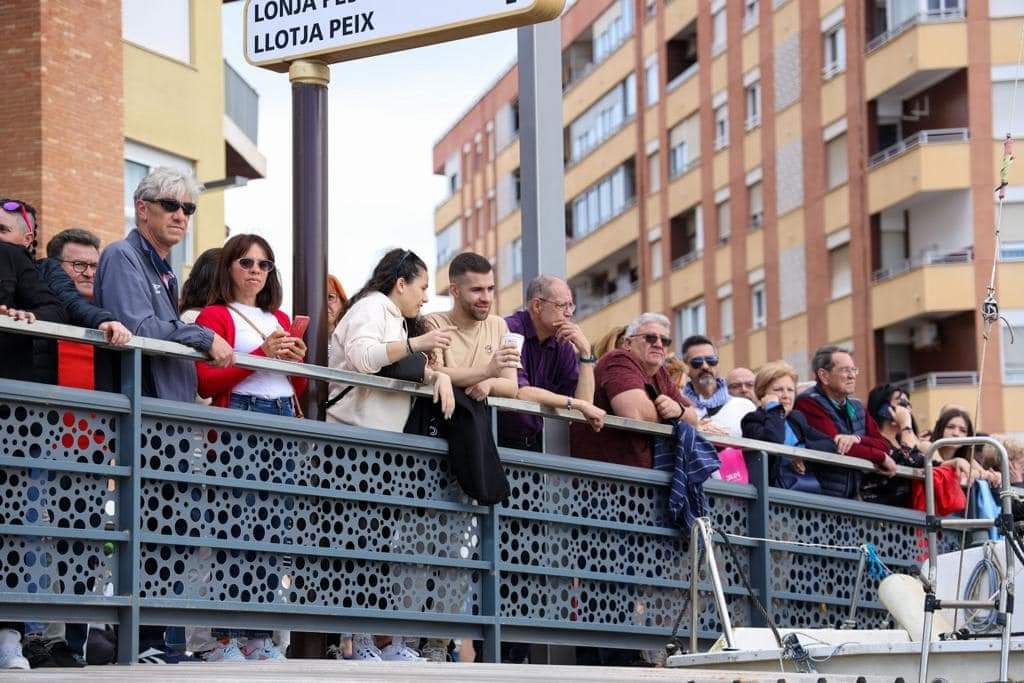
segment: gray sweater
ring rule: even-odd
[[[136,229],[124,239],[107,245],[102,254],[95,282],[96,304],[109,311],[135,335],[179,343],[203,351],[208,351],[213,342],[213,332],[196,324],[186,324],[179,320],[177,286],[173,284],[169,291],[164,285],[153,261],[154,250]],[[143,356],[143,393],[148,396],[193,403],[197,392],[197,379],[194,361],[183,359]]]

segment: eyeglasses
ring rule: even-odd
[[[646,343],[653,346],[660,341],[663,347],[668,348],[672,346],[672,338],[670,337],[654,334],[636,334],[630,336],[634,338],[639,337],[643,338]]]
[[[60,259],[61,262],[70,264],[72,268],[76,273],[83,274],[89,270],[96,271],[98,268],[98,263],[74,260],[76,261]]]
[[[36,212],[33,207],[19,200],[4,199],[0,205],[4,211],[11,213],[20,212],[27,227],[28,234],[35,233],[35,220]]]
[[[576,305],[571,301],[562,303],[558,303],[551,300],[546,299],[542,297],[538,297],[539,300],[549,303],[554,307],[565,314],[572,315],[576,309]]]
[[[250,257],[244,257],[237,259],[237,262],[243,269],[248,270],[252,269],[254,265],[258,265],[259,270],[265,273],[269,273],[275,269],[275,264],[272,260],[263,259],[257,260]]]
[[[733,383],[728,383],[727,388],[731,390],[740,389],[754,389],[755,383],[753,382],[731,382]]]
[[[713,355],[707,356],[698,356],[691,358],[688,362],[692,369],[700,369],[705,364],[710,367],[716,367],[719,362],[718,356]]]
[[[856,377],[859,375],[859,368],[855,367],[846,367],[842,368],[836,367],[832,370],[837,373],[845,376]]]
[[[175,199],[163,198],[156,199],[145,199],[146,202],[159,204],[163,210],[169,213],[174,213],[181,209],[186,216],[191,216],[197,211],[197,204],[190,202],[181,202]]]

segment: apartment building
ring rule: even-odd
[[[75,225],[99,233],[104,243],[122,238],[134,225],[133,191],[141,178],[158,165],[188,170],[211,188],[200,197],[190,236],[172,252],[171,263],[181,276],[201,250],[222,244],[225,234],[223,191],[243,179],[263,178],[267,162],[257,147],[258,95],[223,59],[221,40],[222,1],[214,0],[125,0],[90,3],[87,20],[83,20],[82,3],[69,0],[28,1],[0,4],[0,24],[6,28],[7,46],[0,62],[19,85],[0,105],[0,131],[9,142],[2,190],[5,196],[24,198],[40,210],[40,246],[58,231]]]
[[[809,379],[809,354],[820,344],[839,343],[855,350],[862,393],[879,381],[905,381],[922,421],[932,421],[946,403],[975,407],[983,325],[978,310],[997,256],[1000,304],[1018,339],[1011,345],[1007,328],[992,336],[984,362],[983,429],[1024,431],[1024,223],[1024,166],[1012,167],[999,254],[993,236],[1002,139],[1009,130],[1024,137],[1024,104],[1009,121],[1024,8],[1020,0],[579,0],[562,17],[567,274],[578,304],[577,319],[592,339],[648,309],[670,315],[678,339],[699,331],[717,340],[724,366],[758,366],[770,359],[784,358]],[[522,305],[517,74],[513,65],[434,146],[434,171],[447,177],[450,194],[435,211],[438,292],[447,289],[446,263],[461,250],[476,250],[494,260],[499,283],[498,310],[505,315]]]

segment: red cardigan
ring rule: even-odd
[[[197,361],[198,389],[200,396],[213,399],[213,405],[227,408],[233,388],[255,371],[232,366],[227,368],[217,368],[205,362]],[[222,337],[230,346],[235,347],[235,323],[226,305],[207,305],[198,316],[196,323],[211,330]],[[306,389],[309,380],[299,377],[289,377],[296,395],[301,396]],[[286,331],[291,330],[291,321],[284,312],[278,310],[273,312],[282,328]],[[264,356],[262,348],[256,348],[251,355]]]
[[[866,434],[860,437],[860,442],[852,446],[846,455],[867,460],[877,465],[885,460],[890,450],[889,442],[882,436],[876,423],[870,415],[865,415]],[[833,439],[839,432],[835,424],[823,407],[810,397],[802,397],[797,399],[794,409],[802,413],[810,426]]]

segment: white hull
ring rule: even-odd
[[[893,642],[889,643],[855,643],[839,645],[804,645],[807,652],[818,661],[813,663],[818,673],[878,676],[894,681],[902,677],[907,683],[917,681],[920,658],[920,642]],[[944,679],[950,683],[972,683],[998,680],[1000,642],[998,638],[984,640],[937,642],[932,644],[928,670],[929,680]],[[776,648],[711,652],[703,654],[673,656],[668,659],[667,667],[768,672],[780,672],[780,650]],[[1011,643],[1009,673],[1011,679],[1024,679],[1024,639],[1016,638]],[[783,671],[793,673],[797,671],[793,661],[785,661]],[[848,631],[851,641],[857,638],[858,631]],[[814,630],[799,630],[800,633],[814,633]]]

